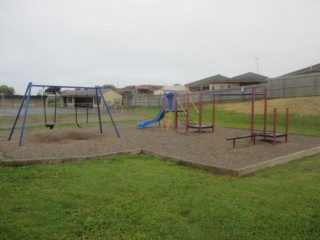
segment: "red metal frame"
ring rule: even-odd
[[[189,123],[189,92],[187,92],[186,99],[186,133],[188,133]]]
[[[215,115],[216,107],[215,103],[216,105],[215,90],[213,90],[213,104],[212,108],[213,106],[212,111],[212,132],[214,132],[215,128]]]
[[[251,140],[253,143],[254,139],[254,135],[253,137],[254,133],[254,112],[255,96],[255,88],[253,87],[252,86],[251,102]]]
[[[202,85],[200,89],[200,93],[199,108],[199,120],[198,118],[199,123],[198,121],[199,127],[199,134],[201,134],[202,130],[202,104],[203,98],[202,100],[203,96],[203,90]]]
[[[285,138],[285,142],[288,142],[288,135],[289,121],[289,108],[286,108],[286,127],[285,134],[286,134]]]
[[[267,99],[268,91],[266,87],[264,90],[264,135],[267,131]],[[264,139],[265,141],[265,136]]]
[[[277,117],[277,108],[274,108],[274,115],[273,130],[273,145],[277,144],[276,143],[276,127],[277,123],[276,125]]]
[[[166,115],[166,110],[167,110],[166,106],[167,108],[166,95],[164,90],[163,95],[163,100],[164,98],[163,103],[164,112],[163,115],[163,126],[165,129],[166,125],[165,119]]]

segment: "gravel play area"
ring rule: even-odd
[[[277,144],[273,145],[269,142],[263,141],[257,138],[256,145],[251,144],[250,138],[240,139],[236,141],[236,146],[234,149],[231,141],[227,141],[226,138],[249,134],[248,130],[244,130],[228,128],[216,128],[215,132],[204,132],[201,134],[195,131],[190,131],[187,135],[183,129],[176,130],[168,129],[164,129],[155,124],[144,129],[137,129],[134,124],[129,124],[117,126],[122,137],[118,138],[112,126],[104,126],[104,134],[100,134],[98,127],[70,128],[61,128],[34,130],[25,130],[24,138],[22,147],[18,145],[20,131],[15,132],[11,141],[7,141],[9,131],[2,131],[0,134],[0,158],[2,161],[15,160],[25,160],[55,158],[74,158],[86,156],[96,156],[113,153],[135,150],[143,150],[161,155],[174,157],[189,162],[197,163],[231,170],[240,169],[267,161],[273,159],[299,152],[304,150],[313,149],[320,146],[320,137],[316,137],[292,134],[290,134],[288,143],[284,143],[284,138],[279,138]]]

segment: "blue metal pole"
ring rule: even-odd
[[[32,87],[32,83],[29,83],[29,87],[28,92],[27,100],[25,108],[25,112],[24,114],[23,121],[21,129],[19,144],[20,147],[22,144],[24,132],[24,129],[26,121],[28,109],[28,107],[30,100],[31,91]]]
[[[112,122],[114,128],[118,137],[119,138],[120,138],[120,134],[114,121],[110,110],[108,105],[105,99],[102,91],[100,87],[98,86],[96,86],[98,89],[103,100],[106,107],[106,109]]]
[[[96,94],[96,99],[98,110],[99,125],[100,127],[100,133],[103,133],[101,118],[100,107],[99,99],[98,94],[98,87],[95,88]]]
[[[14,132],[17,122],[21,112],[23,106],[28,93],[30,86],[31,88],[32,83],[30,82],[22,99],[18,112],[14,123],[9,136],[8,141],[10,141]]]

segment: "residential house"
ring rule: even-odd
[[[140,85],[136,86],[129,86],[119,89],[116,90],[124,96],[124,97],[128,98],[132,98],[133,95],[138,94],[144,94],[153,95],[154,93],[154,91],[156,91],[160,89],[162,89],[163,86],[157,85]]]
[[[164,86],[154,85],[141,85],[139,86],[135,86],[133,92],[135,94],[149,94],[153,95],[155,93],[153,92],[160,89]]]
[[[232,85],[232,88],[248,86],[249,85],[254,85],[267,84],[268,82],[268,77],[254,73],[250,72],[243,74],[231,78],[226,81],[227,83]]]
[[[164,92],[171,92],[184,93],[188,92],[188,88],[185,86],[179,84],[175,84],[172,86],[164,86],[162,89],[154,91],[154,95],[163,95]]]
[[[184,86],[188,87],[191,92],[198,91],[200,91],[201,86],[203,90],[220,89],[229,87],[228,83],[226,82],[229,78],[226,77],[222,75],[218,74],[218,75],[213,76],[199,80],[187,84]]]
[[[203,90],[214,90],[212,89],[218,90],[232,88],[237,88],[246,86],[251,85],[256,85],[268,83],[268,77],[250,72],[230,78],[226,77],[222,75],[217,75],[186,84],[186,86],[190,88],[189,89],[191,92],[196,91],[200,91],[201,86]]]

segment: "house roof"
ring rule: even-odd
[[[280,76],[281,77],[285,77],[297,75],[306,74],[311,73],[320,72],[320,62],[319,64],[313,65],[309,67],[304,68],[290,73]]]
[[[230,83],[237,82],[249,82],[247,83],[254,82],[267,82],[268,78],[268,77],[261,75],[250,72],[243,74],[230,78],[226,82]]]
[[[89,97],[96,96],[96,92],[95,89],[87,89],[85,90],[75,90],[67,92],[65,92],[61,93],[61,96],[68,97]],[[102,89],[103,92],[112,91],[113,91],[121,95],[121,94],[116,91],[112,89],[108,88],[109,89]]]
[[[218,75],[213,76],[196,81],[186,84],[187,87],[196,87],[205,85],[209,85],[213,83],[225,83],[229,78],[226,77],[222,75],[218,74]]]

